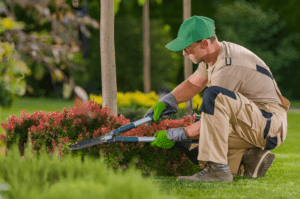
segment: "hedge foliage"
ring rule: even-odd
[[[103,157],[97,160],[87,157],[82,161],[81,157],[74,157],[70,154],[60,158],[57,148],[54,156],[48,156],[44,146],[39,155],[36,150],[33,154],[30,144],[27,144],[24,156],[20,158],[17,144],[15,142],[6,157],[0,155],[0,198],[21,199],[28,199],[26,198],[37,199],[59,198],[68,199],[99,198],[112,199],[129,199],[133,198],[146,199],[158,199],[175,198],[162,193],[151,179],[143,178],[140,172],[134,168],[134,162],[131,162],[129,169],[125,172],[119,170],[115,172],[111,169],[107,168],[104,164]]]
[[[140,107],[146,108],[150,108],[154,105],[156,104],[159,99],[159,98],[155,92],[153,91],[148,94],[145,94],[139,91],[134,91],[136,92],[128,92],[124,93],[120,92],[117,93],[117,103],[118,107],[126,108],[133,107],[137,109],[142,108]],[[198,93],[197,95],[193,97],[193,107],[196,107],[198,103],[200,105],[197,107],[200,107],[202,103],[202,99],[200,95]],[[98,103],[102,106],[102,96],[100,95],[98,96],[94,94],[90,94],[89,99],[90,97],[90,100],[94,99],[94,101]],[[178,104],[179,109],[185,109],[186,107],[186,102]]]
[[[0,134],[0,138],[6,145],[9,151],[18,137],[20,137],[19,145],[20,155],[24,154],[25,143],[29,138],[34,151],[41,151],[44,145],[48,153],[52,156],[57,148],[61,158],[67,154],[79,155],[82,157],[87,156],[95,158],[103,157],[106,164],[115,169],[121,168],[126,171],[130,162],[135,157],[139,158],[136,166],[146,175],[154,174],[161,175],[188,175],[197,172],[199,169],[198,165],[194,165],[186,156],[174,148],[168,150],[159,148],[153,148],[147,143],[123,143],[103,144],[88,148],[76,151],[70,151],[69,146],[81,141],[91,139],[130,123],[130,121],[122,115],[118,117],[110,115],[110,111],[107,107],[101,108],[99,104],[93,101],[90,101],[83,104],[83,112],[74,107],[67,110],[64,108],[61,113],[58,111],[45,113],[44,111],[36,112],[30,115],[23,110],[19,118],[14,115],[9,117],[7,123],[2,122],[1,126],[6,133]],[[148,127],[144,124],[127,132],[121,134],[120,136],[140,136],[138,137],[148,136],[152,137],[158,131],[172,128],[185,127],[190,125],[195,121],[195,116],[185,116],[178,120],[164,120],[158,124],[154,123]]]

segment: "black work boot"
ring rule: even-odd
[[[180,176],[176,179],[179,180],[198,181],[233,181],[233,177],[231,173],[231,171],[228,165],[226,164],[219,164],[211,162],[207,162],[205,165],[204,169],[200,172],[195,174],[192,176]]]
[[[246,151],[243,156],[241,164],[243,164],[245,169],[244,176],[246,177],[250,177],[254,178],[259,177],[264,177],[266,172],[270,167],[275,158],[275,154],[274,154],[267,150],[263,150],[260,148],[251,148]]]

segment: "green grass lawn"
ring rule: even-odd
[[[21,111],[25,109],[27,113],[32,113],[36,110],[38,111],[42,110],[47,111],[45,112],[52,111],[51,112],[59,110],[60,112],[65,106],[67,110],[69,106],[73,107],[73,101],[71,100],[56,99],[38,98],[22,98],[16,102],[11,109],[2,109],[1,120],[2,121],[6,119],[9,115],[14,115],[19,116],[21,115]]]
[[[160,176],[152,177],[151,178],[160,189],[163,192],[174,197],[187,199],[188,198],[300,198],[300,117],[299,113],[288,111],[288,134],[286,140],[279,148],[271,151],[276,154],[275,160],[264,178],[254,179],[234,176],[234,182],[196,182],[176,181],[176,177],[164,177]],[[37,100],[26,98],[16,103],[12,109],[8,110],[2,110],[1,117],[1,121],[7,122],[6,118],[11,115],[21,116],[21,110],[25,109],[27,113],[32,113],[36,110],[54,111],[58,110],[61,111],[64,107],[73,106],[73,101],[53,100],[49,100],[45,99]],[[295,106],[292,103],[292,107],[296,107],[300,104],[299,102],[295,102]]]
[[[264,178],[255,179],[236,176],[234,176],[234,182],[198,182],[176,181],[176,177],[155,177],[154,179],[161,188],[169,194],[176,195],[180,198],[188,199],[189,198],[265,198],[300,198],[300,118],[300,114],[288,112],[288,134],[284,143],[278,148],[272,151],[276,156],[274,161]]]
[[[300,108],[300,101],[291,101],[291,107],[298,108]]]

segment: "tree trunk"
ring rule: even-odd
[[[117,116],[117,94],[116,71],[115,53],[114,42],[114,1],[110,0],[101,0],[101,11],[100,22],[101,20],[100,29],[100,44],[101,62],[102,84],[102,100],[103,98],[102,106],[103,108],[106,104],[108,108],[111,108],[111,114]]]
[[[192,62],[188,57],[184,57],[184,79],[188,79],[192,74],[193,73]],[[183,0],[183,21],[191,17],[191,0]],[[192,111],[190,107],[190,101],[187,101],[186,104],[186,115],[188,115],[192,114]]]
[[[144,93],[146,94],[150,93],[151,89],[151,73],[150,66],[151,68],[150,45],[150,28],[149,9],[149,0],[145,0],[145,3],[143,7],[143,43],[144,61],[144,72],[143,70],[144,76]]]

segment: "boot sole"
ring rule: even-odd
[[[274,154],[269,151],[263,155],[258,164],[252,176],[245,176],[247,177],[251,177],[255,178],[260,177],[264,177],[266,172],[267,172],[267,171],[271,166],[275,158],[275,154]]]
[[[203,182],[215,181],[224,182],[233,181],[233,178],[221,179],[208,179],[202,180],[198,178],[195,177],[181,176],[177,178],[176,181],[184,180],[185,181],[205,181]]]

